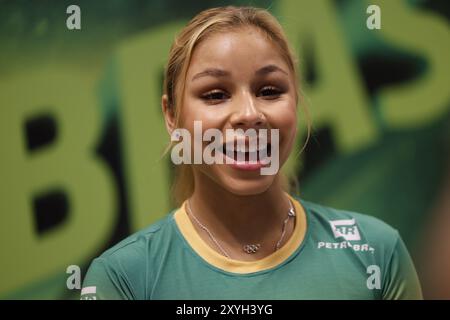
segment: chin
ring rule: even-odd
[[[236,195],[244,196],[257,195],[263,193],[269,189],[272,185],[275,180],[276,175],[271,176],[260,176],[256,179],[247,179],[239,177],[231,177],[229,176],[223,177],[217,181],[221,186],[222,188],[227,190],[227,191]]]
[[[250,172],[246,171],[241,171],[223,166],[209,166],[205,165],[200,167],[199,166],[198,176],[203,182],[207,188],[211,190],[215,188],[224,190],[235,195],[244,196],[248,196],[257,195],[265,192],[276,183],[278,177],[281,171],[279,170],[275,175],[261,175],[259,171]]]

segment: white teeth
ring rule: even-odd
[[[249,157],[248,159],[249,163],[256,163],[258,159],[258,153],[256,152],[251,152],[249,153]]]
[[[257,150],[257,145],[255,144],[250,144],[249,148],[249,152],[256,152]]]
[[[226,145],[226,150],[228,150],[240,153],[251,153],[264,151],[267,153],[268,144],[264,144],[250,143],[249,144],[239,143],[234,143],[236,144],[230,143]]]
[[[267,145],[263,145],[265,146],[261,146],[258,150],[258,152],[265,151],[266,155],[267,153]]]
[[[240,152],[241,152],[245,153],[246,151],[245,145],[238,144],[237,147],[237,151]]]

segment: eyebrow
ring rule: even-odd
[[[272,64],[271,64],[261,68],[254,73],[259,76],[260,76],[275,72],[281,72],[287,75],[289,74],[281,68],[276,65]]]
[[[227,77],[231,75],[231,73],[227,71],[221,69],[215,68],[208,68],[201,72],[200,72],[193,76],[192,81],[193,81],[201,77],[210,76],[219,78],[222,77]],[[260,76],[275,72],[281,72],[287,75],[289,74],[281,68],[273,64],[271,64],[258,69],[255,73],[255,75]]]
[[[201,77],[210,76],[219,78],[221,77],[225,77],[230,76],[230,72],[221,69],[213,68],[208,68],[203,71],[198,73],[194,76],[193,75],[192,81],[193,81]]]

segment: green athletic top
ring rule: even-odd
[[[145,229],[130,236],[105,252],[93,261],[84,280],[81,299],[270,299],[422,299],[421,289],[414,266],[406,248],[397,231],[376,218],[352,212],[339,210],[312,203],[289,195],[294,205],[297,217],[293,233],[286,244],[272,254],[258,261],[240,261],[226,258],[207,245],[196,231],[185,211],[186,202],[179,208],[171,212],[164,218]]]

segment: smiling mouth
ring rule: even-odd
[[[243,161],[248,162],[251,160],[258,162],[271,156],[271,146],[270,142],[266,144],[261,146],[257,145],[255,146],[249,146],[248,142],[242,145],[235,142],[228,142],[223,144],[221,149],[219,149],[224,155],[231,158],[235,161]]]

